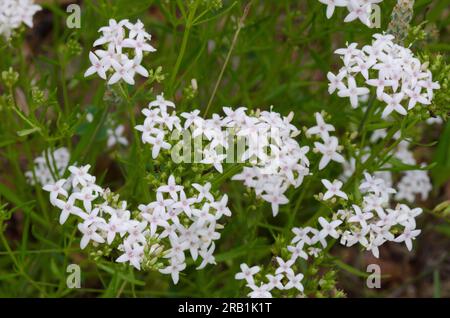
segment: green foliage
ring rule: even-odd
[[[218,264],[199,271],[192,268],[183,273],[177,286],[156,271],[161,266],[152,255],[146,259],[144,266],[148,271],[137,272],[128,266],[108,261],[111,251],[107,248],[81,252],[74,221],[59,226],[57,210],[51,207],[40,185],[29,185],[23,173],[32,167],[34,159],[45,150],[66,146],[71,153],[71,163],[92,164],[99,180],[134,206],[143,201],[154,199],[154,189],[166,180],[172,169],[169,153],[164,153],[156,160],[151,160],[151,151],[145,147],[133,127],[142,121],[139,113],[159,92],[176,101],[179,112],[198,109],[211,115],[225,106],[237,107],[243,105],[254,111],[271,107],[284,115],[295,112],[293,124],[299,127],[310,127],[315,123],[314,112],[324,111],[335,126],[347,156],[362,156],[357,152],[369,144],[365,135],[379,128],[387,128],[388,136],[376,145],[365,162],[357,165],[355,175],[343,186],[351,191],[356,202],[360,196],[356,189],[364,171],[376,171],[388,161],[399,171],[414,169],[400,164],[388,156],[399,141],[392,141],[393,134],[419,142],[428,128],[419,128],[419,122],[438,115],[448,121],[450,107],[449,80],[450,76],[448,22],[443,9],[449,6],[449,0],[416,0],[409,34],[402,37],[429,67],[441,87],[429,109],[423,109],[389,123],[372,114],[367,117],[364,110],[350,108],[347,100],[327,94],[327,71],[335,71],[339,61],[333,51],[348,42],[368,43],[376,31],[356,22],[343,24],[344,12],[337,12],[329,21],[325,16],[325,6],[316,0],[298,1],[282,0],[276,1],[192,0],[188,1],[124,0],[83,0],[81,29],[65,28],[66,11],[54,1],[46,1],[43,6],[53,18],[50,31],[18,29],[9,41],[0,38],[0,115],[2,120],[0,134],[0,296],[75,297],[79,296],[212,297],[246,296],[242,283],[234,279],[241,263],[261,263],[269,268],[275,256],[283,255],[285,247],[292,237],[291,226],[313,225],[319,216],[329,216],[333,208],[318,200],[322,186],[319,179],[337,175],[340,168],[335,164],[315,178],[307,176],[301,188],[289,190],[290,204],[280,207],[280,216],[273,218],[268,204],[259,200],[239,183],[228,180],[237,167],[225,167],[223,177],[210,176],[202,165],[184,165],[176,168],[186,185],[200,181],[211,181],[217,193],[228,193],[233,216],[224,229],[215,255]],[[142,60],[150,76],[133,86],[121,84],[107,87],[102,79],[82,76],[89,66],[88,55],[100,27],[108,24],[109,18],[141,20],[152,35],[152,43],[158,50]],[[312,262],[304,262],[301,269],[305,274],[305,295],[316,297],[345,297],[345,292],[338,287],[340,269],[359,277],[364,268],[355,269],[335,262],[327,253]],[[438,146],[425,147],[433,157],[432,174],[437,189],[450,179],[450,125],[447,121],[442,133],[437,132]],[[110,122],[126,124],[130,145],[109,150],[104,145]],[[81,264],[83,284],[81,289],[66,289],[65,268],[71,263]],[[381,4],[382,30],[387,30],[395,0]],[[303,144],[309,144],[303,133],[299,138]],[[86,122],[87,113],[93,114],[93,121]],[[320,156],[313,154],[311,160],[318,161]],[[433,280],[439,281],[439,273],[435,272]],[[449,212],[447,205],[438,211]],[[241,21],[247,7],[248,15]],[[36,18],[35,24],[45,23]]]

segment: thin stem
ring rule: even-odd
[[[293,225],[297,214],[304,199],[309,186],[311,182],[312,178],[308,178],[303,186],[304,189],[300,195],[299,199],[297,201],[294,209],[290,216],[289,221],[289,228],[292,228]]]
[[[27,281],[29,281],[31,285],[37,289],[44,295],[46,294],[45,290],[40,287],[24,270],[18,261],[10,247],[4,235],[3,230],[3,222],[0,222],[0,239],[4,246],[7,252],[7,253],[17,268],[19,272],[20,275],[24,277]]]
[[[193,4],[188,16],[185,29],[183,36],[180,52],[179,53],[173,70],[171,75],[169,88],[170,86],[170,90],[169,92],[171,97],[173,95],[175,87],[174,86],[175,80],[177,75],[183,58],[185,53],[189,36],[193,23],[195,15],[198,5],[198,0],[196,0]]]
[[[142,147],[140,138],[136,129],[135,130],[136,125],[136,121],[135,114],[132,101],[127,91],[122,85],[119,85],[120,90],[122,95],[126,102],[129,114],[131,127],[130,127],[133,132],[133,136],[135,140],[135,144],[137,145],[137,150],[136,148],[138,162],[137,165],[142,174],[140,174],[136,177],[141,180],[142,189],[146,189],[148,188],[145,182],[145,178],[141,177],[146,174],[146,172],[144,163],[144,159],[142,155]],[[149,192],[144,190],[144,197],[147,201],[150,197]]]
[[[221,81],[225,70],[228,64],[233,50],[237,42],[238,37],[241,30],[244,25],[244,22],[249,12],[250,7],[252,3],[252,1],[251,1],[245,6],[243,14],[239,21],[238,26],[233,38],[230,48],[228,52],[220,73],[213,90],[213,92],[209,100],[206,108],[204,112],[203,116],[204,118],[207,114],[210,108],[216,94]]]
[[[67,114],[68,110],[69,112],[69,99],[67,85],[65,76],[66,72],[66,69],[65,62],[62,57],[59,56],[59,53],[58,55],[59,59],[60,67],[60,72],[61,82],[63,97],[64,108]]]
[[[362,135],[360,146],[360,149],[363,149],[363,145],[364,146],[367,133],[366,126],[376,109],[375,104],[374,102],[376,98],[376,94],[372,95],[369,101],[368,107],[366,111],[358,129],[358,134]]]
[[[109,103],[106,103],[105,108],[104,106],[103,112],[99,121],[93,132],[89,141],[86,147],[86,150],[83,155],[80,161],[80,162],[84,162],[87,155],[99,131],[106,119],[108,113],[109,107]]]

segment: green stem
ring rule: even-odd
[[[174,86],[176,78],[183,58],[186,50],[187,44],[194,19],[195,15],[198,5],[198,0],[195,0],[189,13],[186,24],[185,30],[183,36],[180,52],[179,53],[173,70],[170,79],[170,86],[169,84],[170,89],[169,92],[171,97],[174,93],[175,88]]]
[[[85,160],[88,153],[100,129],[103,125],[106,119],[108,112],[110,104],[108,103],[107,102],[105,108],[104,106],[103,112],[99,121],[93,132],[89,141],[86,147],[86,150],[80,160],[80,161],[82,164]]]
[[[251,1],[245,6],[243,14],[239,21],[237,29],[235,33],[230,47],[223,65],[218,78],[215,84],[212,95],[211,95],[206,108],[203,114],[203,117],[207,117],[206,116],[211,106],[223,76],[225,70],[228,64],[233,50],[237,42],[238,37],[241,30],[244,25],[244,22],[249,12],[250,7],[252,3],[252,1]]]
[[[46,294],[45,290],[40,287],[25,271],[22,267],[20,263],[18,261],[10,247],[4,235],[3,230],[3,226],[4,226],[3,222],[0,222],[0,239],[4,246],[8,255],[11,259],[18,270],[18,273],[22,276],[28,281],[30,282],[30,284],[38,290],[44,295]]]
[[[145,162],[142,153],[142,147],[141,140],[136,129],[135,130],[136,125],[136,121],[135,114],[132,101],[130,98],[128,93],[121,84],[119,86],[121,93],[127,104],[128,111],[130,119],[131,127],[130,127],[133,132],[133,136],[135,140],[134,144],[136,145],[137,158],[138,160],[137,165],[140,172],[136,174],[136,178],[140,180],[137,182],[141,184],[141,188],[143,192],[145,201],[150,199],[150,195],[148,190],[146,191],[143,189],[148,189],[144,176],[146,175]]]
[[[292,228],[293,225],[297,214],[304,199],[309,186],[311,182],[312,178],[310,176],[305,182],[303,186],[303,190],[296,203],[293,213],[291,213],[289,220],[289,228]]]

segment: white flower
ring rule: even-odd
[[[199,120],[200,117],[198,116],[200,112],[200,110],[195,110],[189,113],[183,113],[182,112],[181,117],[185,118],[184,129],[188,129],[194,122]]]
[[[336,137],[332,136],[326,141],[322,144],[323,143],[316,142],[314,143],[315,149],[321,153],[322,157],[319,163],[319,170],[321,170],[325,168],[331,160],[334,161],[341,163],[344,163],[345,161],[344,157],[337,152],[338,150],[338,140]]]
[[[293,230],[292,231],[295,235],[296,236],[292,239],[291,243],[303,242],[307,244],[311,244],[311,240],[307,234],[311,232],[311,228],[310,227],[300,228],[295,227],[291,229]]]
[[[343,222],[340,220],[336,220],[329,222],[324,218],[323,217],[319,217],[318,221],[322,227],[322,230],[320,230],[319,237],[323,239],[327,237],[328,236],[330,236],[336,239],[339,237],[339,233],[336,231],[336,227],[337,227]]]
[[[187,241],[183,241],[183,242],[177,238],[171,238],[170,240],[171,244],[171,247],[167,252],[165,256],[167,258],[169,258],[173,260],[175,259],[181,263],[185,261],[185,255],[184,251],[188,249],[189,248],[189,244]]]
[[[59,200],[53,203],[62,210],[60,215],[59,222],[60,224],[64,224],[70,215],[71,214],[84,218],[88,215],[79,208],[74,205],[74,200],[69,200],[65,202]]]
[[[86,77],[96,73],[103,79],[107,79],[108,74],[113,73],[108,82],[109,86],[122,80],[131,85],[135,84],[134,78],[136,73],[148,78],[148,72],[142,65],[143,52],[153,52],[157,50],[147,42],[151,39],[151,35],[144,31],[142,22],[138,20],[135,25],[127,20],[122,20],[118,22],[110,18],[108,26],[101,27],[98,31],[103,33],[94,43],[94,47],[106,45],[108,50],[95,49],[95,54],[91,51],[89,56],[92,66],[87,69],[84,76]]]
[[[415,107],[417,103],[421,104],[426,105],[430,104],[430,100],[423,94],[421,92],[422,88],[419,86],[412,89],[408,89],[410,88],[405,89],[405,94],[409,97],[408,110],[409,110]]]
[[[440,89],[440,87],[439,83],[435,82],[432,82],[431,76],[432,76],[430,71],[428,70],[426,74],[427,74],[426,78],[425,79],[418,82],[419,85],[426,89],[427,93],[431,100],[433,97],[433,90]]]
[[[212,202],[211,205],[215,210],[216,208],[216,219],[218,219],[222,217],[222,215],[224,215],[229,217],[231,216],[231,212],[229,208],[227,206],[228,200],[228,196],[225,194],[224,194],[221,200],[217,202]]]
[[[209,249],[200,250],[199,254],[203,259],[201,263],[196,269],[199,270],[204,268],[207,264],[211,264],[215,265],[216,263],[213,253],[215,249],[215,245],[216,244],[212,243]]]
[[[116,83],[122,79],[127,83],[131,85],[135,85],[134,76],[134,72],[133,68],[134,64],[133,60],[129,60],[121,61],[119,62],[115,60],[111,60],[111,64],[114,70],[114,72],[110,79],[109,78],[108,84],[111,85]]]
[[[218,154],[213,150],[211,150],[205,149],[203,153],[204,157],[205,158],[200,161],[200,163],[207,164],[212,164],[216,170],[220,173],[224,173],[223,172],[222,164],[223,160],[228,156],[224,154]]]
[[[329,81],[329,86],[328,91],[330,95],[337,89],[341,90],[346,88],[345,87],[344,83],[342,82],[346,75],[346,72],[342,71],[336,75],[332,74],[334,73],[329,72],[327,73],[327,77]],[[329,0],[325,0],[323,1],[327,1]],[[330,0],[332,1],[334,0]]]
[[[99,216],[101,209],[97,207],[93,209],[89,213],[85,213],[82,217],[84,226],[87,227],[91,225],[94,225],[101,229],[103,229],[103,228],[106,223],[105,219]]]
[[[368,241],[366,237],[369,231],[369,227],[365,226],[362,226],[361,230],[354,232],[350,233],[346,238],[346,245],[349,247],[359,242],[362,246],[367,247],[368,245]]]
[[[414,240],[421,232],[421,230],[416,230],[406,227],[401,235],[394,239],[395,242],[404,242],[406,245],[409,251],[413,250],[412,249],[412,240]]]
[[[161,149],[167,149],[165,150],[171,149],[171,145],[168,143],[164,141],[164,136],[162,133],[158,133],[156,137],[149,137],[144,140],[144,143],[148,143],[152,144],[153,148],[152,149],[152,158],[154,159],[158,156]]]
[[[137,37],[139,37],[146,38],[150,40],[151,39],[151,35],[145,31],[144,26],[144,24],[138,19],[136,23],[134,24],[126,20],[125,24],[128,29],[130,30],[129,37],[129,38],[133,39]]]
[[[208,182],[203,185],[203,186],[199,184],[195,183],[191,185],[199,192],[197,199],[197,202],[201,202],[202,200],[206,198],[207,199],[211,202],[214,202],[214,198],[210,192],[211,188],[211,183]]]
[[[7,39],[9,39],[13,31],[21,26],[22,22],[29,27],[33,27],[33,17],[36,12],[41,10],[43,8],[41,6],[34,4],[34,0],[2,0],[0,3],[0,35],[4,36]]]
[[[94,177],[89,174],[88,171],[90,169],[90,165],[87,165],[79,167],[75,166],[71,166],[67,169],[72,173],[72,186],[75,187],[78,185],[83,186],[83,187],[88,185],[87,184],[92,182],[94,181]]]
[[[295,288],[301,292],[305,291],[304,290],[304,288],[301,282],[304,276],[302,273],[296,275],[294,274],[288,274],[287,276],[289,281],[288,282],[284,287],[284,289],[288,289]]]
[[[334,13],[335,7],[346,7],[349,13],[344,20],[344,22],[350,22],[358,19],[364,24],[371,27],[370,21],[370,17],[372,13],[372,4],[381,3],[384,0],[317,0],[327,6],[326,12],[326,16],[329,20]]]
[[[132,222],[128,222],[127,231],[129,235],[128,236],[126,240],[126,241],[131,243],[132,244],[136,243],[145,244],[146,242],[146,235],[147,221],[145,221],[139,222],[136,221]]]
[[[353,208],[355,212],[348,220],[348,222],[359,222],[362,227],[367,227],[367,220],[371,219],[373,217],[373,213],[367,212],[362,212],[360,207],[356,205],[352,205]]]
[[[120,145],[126,146],[128,145],[128,141],[123,135],[125,128],[123,125],[118,125],[114,130],[112,129],[108,129],[107,132],[108,138],[107,143],[107,147],[110,148],[117,144],[122,144]]]
[[[366,172],[364,172],[365,180],[360,183],[359,189],[364,192],[367,192],[380,193],[384,185],[384,181],[381,179],[372,177],[371,175]]]
[[[340,7],[344,7],[348,4],[347,0],[318,0],[322,3],[327,5],[326,14],[327,18],[330,19],[334,12],[336,6]]]
[[[143,213],[151,214],[156,213],[161,215],[165,215],[167,210],[166,209],[173,204],[174,200],[172,199],[165,199],[163,193],[161,192],[157,192],[156,195],[156,201],[154,201],[145,206],[146,205],[140,205],[139,208]]]
[[[91,240],[96,242],[99,243],[104,243],[105,241],[103,237],[99,235],[96,231],[98,229],[96,225],[85,226],[84,224],[80,223],[79,225],[78,223],[78,228],[83,235],[80,242],[80,249],[84,249]]]
[[[206,224],[210,224],[215,222],[215,217],[210,212],[210,205],[206,203],[206,204],[203,205],[201,209],[194,209],[193,208],[192,213],[195,218],[196,224],[201,227],[202,227]]]
[[[386,118],[391,112],[395,110],[397,112],[402,115],[406,115],[407,113],[406,109],[401,105],[401,101],[403,100],[404,93],[399,93],[392,96],[391,96],[387,94],[383,94],[382,98],[383,100],[387,105],[384,109],[382,115],[383,118]]]
[[[180,272],[186,268],[186,263],[177,263],[177,261],[175,261],[165,268],[159,270],[159,272],[163,273],[164,274],[170,274],[175,285],[176,284],[177,284],[179,280],[179,272]]]
[[[269,290],[269,286],[266,284],[262,284],[261,286],[257,286],[253,284],[250,284],[249,287],[253,290],[247,295],[252,298],[272,298],[272,296]]]
[[[84,75],[86,77],[87,77],[95,73],[97,73],[102,79],[106,79],[106,69],[107,71],[106,63],[106,59],[104,59],[100,60],[93,52],[90,52],[89,55],[90,62],[92,63],[92,66],[87,69]]]
[[[140,264],[143,258],[144,252],[144,247],[138,243],[130,244],[126,242],[123,244],[124,253],[116,259],[116,262],[121,263],[125,262],[129,262],[132,265],[137,269],[139,270],[141,269]]]
[[[423,213],[421,208],[412,209],[404,204],[398,204],[395,209],[388,209],[389,197],[396,191],[389,187],[383,179],[374,177],[368,173],[364,173],[365,179],[361,183],[359,187],[363,196],[363,203],[362,208],[354,204],[353,211],[349,211],[340,218],[352,223],[348,230],[345,230],[342,234],[340,242],[344,245],[351,246],[358,243],[373,254],[377,259],[379,256],[379,247],[387,241],[404,242],[410,251],[412,247],[412,240],[420,234],[420,230],[414,230],[416,226],[416,217]],[[396,238],[390,230],[395,227],[403,227],[403,233]],[[376,214],[370,213],[375,210]]]
[[[183,190],[180,190],[180,195],[178,199],[173,205],[172,207],[175,209],[179,209],[183,211],[187,216],[191,217],[192,213],[192,209],[191,207],[193,204],[197,202],[197,198],[188,198]],[[225,194],[224,197],[226,196]]]
[[[288,251],[292,253],[291,259],[295,260],[299,257],[304,258],[306,261],[308,258],[308,256],[305,251],[304,253],[303,246],[303,242],[299,242],[297,245],[293,246],[289,246],[287,247]]]
[[[275,275],[267,274],[266,277],[267,278],[269,282],[267,285],[269,289],[270,290],[274,288],[276,288],[280,290],[284,289],[282,282],[281,282],[284,276],[283,274],[279,274]]]
[[[335,127],[331,125],[326,123],[325,122],[321,114],[316,112],[315,115],[317,125],[312,127],[308,129],[306,133],[310,135],[319,134],[323,140],[328,140],[330,131],[335,131]]]
[[[240,280],[244,279],[246,280],[248,284],[254,284],[254,275],[260,271],[260,267],[256,266],[250,267],[249,268],[247,264],[244,263],[240,265],[241,271],[241,272],[236,274],[235,277],[236,280]]]
[[[136,55],[133,60],[132,71],[139,74],[144,77],[148,77],[149,75],[148,71],[141,65],[143,57],[142,55]]]
[[[143,213],[141,214],[144,219],[148,222],[150,227],[150,231],[149,232],[150,236],[155,236],[155,235],[157,231],[158,227],[166,228],[170,226],[168,222],[164,219],[164,215],[162,212],[154,210],[152,213]]]
[[[119,218],[116,214],[113,214],[109,220],[109,221],[103,228],[107,233],[107,244],[111,244],[116,236],[117,232],[118,233],[122,235],[126,232],[126,226],[123,220]]]
[[[369,17],[371,13],[371,10],[370,3],[365,4],[367,3],[362,2],[359,0],[347,0],[349,1],[347,7],[349,11],[349,14],[345,17],[344,22],[350,22],[355,20],[358,19],[364,24],[370,27],[370,21]]]
[[[279,257],[276,258],[279,265],[275,272],[275,274],[278,274],[285,273],[289,276],[290,275],[294,275],[294,272],[291,267],[294,265],[294,261],[293,259],[286,261]]]
[[[135,54],[138,56],[142,56],[143,52],[154,52],[157,50],[145,41],[148,40],[142,36],[138,35],[135,39],[131,38],[125,39],[121,45],[125,48],[131,48],[135,49]]]
[[[64,197],[68,197],[68,193],[64,188],[65,183],[66,185],[66,179],[62,179],[52,184],[48,184],[44,186],[43,185],[43,190],[50,192],[50,201],[52,204],[56,204],[56,203],[61,200],[58,200],[58,196],[61,195]]]
[[[262,195],[263,199],[271,204],[273,214],[274,218],[278,213],[279,209],[279,205],[287,204],[289,201],[285,195],[279,192],[273,192],[266,194]]]
[[[167,112],[167,107],[175,108],[175,104],[173,102],[164,99],[164,94],[159,94],[161,95],[157,95],[156,100],[153,101],[148,104],[149,108],[154,107],[159,107],[159,108],[163,113]]]
[[[334,180],[333,182],[328,181],[330,180],[322,179],[321,181],[322,183],[327,189],[323,197],[323,200],[327,200],[335,196],[337,196],[343,198],[344,200],[348,200],[348,197],[346,193],[340,190],[343,184],[342,182],[338,180]]]
[[[383,78],[385,77],[379,77],[381,78],[377,78],[366,80],[366,82],[368,85],[376,87],[376,94],[378,99],[381,100],[383,99],[384,91],[386,87],[392,87],[396,85],[396,83],[394,80],[390,80]]]
[[[358,96],[362,96],[367,94],[370,92],[368,88],[364,87],[357,87],[356,83],[355,78],[350,76],[349,78],[348,76],[348,86],[339,90],[338,92],[338,96],[341,97],[348,97],[350,98],[351,106],[355,109],[358,105]]]
[[[174,198],[175,202],[178,198],[178,194],[177,193],[183,190],[184,187],[176,184],[175,177],[172,175],[170,175],[168,179],[167,185],[160,186],[157,190],[159,192],[165,193],[169,193],[173,200]]]

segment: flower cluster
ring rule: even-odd
[[[302,228],[294,227],[292,230],[294,236],[285,250],[286,252],[283,258],[276,257],[277,265],[270,274],[265,274],[265,283],[261,274],[257,280],[254,276],[261,271],[261,266],[254,266],[249,268],[247,264],[241,264],[241,272],[235,275],[236,280],[245,279],[247,288],[248,287],[252,290],[247,296],[254,298],[271,298],[274,290],[283,291],[291,290],[298,295],[302,295],[304,288],[302,284],[303,274],[297,272],[297,263],[299,259],[307,260],[311,257],[318,257],[327,244],[326,238],[329,236],[335,239],[339,239],[339,234],[337,227],[342,224],[342,220],[334,220],[330,222],[321,216],[318,221],[322,228],[321,230],[309,226]]]
[[[432,189],[432,185],[429,176],[425,170],[409,170],[411,171],[406,171],[404,175],[401,179],[397,184],[397,192],[395,198],[397,201],[401,200],[405,200],[411,203],[416,200],[416,195],[419,193],[421,200],[427,200],[428,196]]]
[[[272,204],[273,216],[277,215],[279,205],[286,204],[289,200],[283,194],[290,185],[297,187],[301,185],[304,176],[309,173],[309,162],[306,155],[310,147],[301,147],[294,138],[300,133],[298,129],[290,123],[293,114],[283,118],[279,113],[271,111],[258,112],[252,115],[247,115],[245,106],[234,110],[228,107],[223,107],[224,117],[214,113],[210,119],[205,119],[199,116],[199,109],[177,116],[175,112],[169,114],[168,109],[176,107],[173,102],[164,99],[163,95],[159,95],[156,100],[151,102],[142,112],[146,117],[143,124],[135,127],[142,132],[142,141],[151,145],[153,158],[157,157],[162,148],[168,150],[172,148],[168,134],[175,131],[181,136],[187,132],[195,139],[200,138],[200,148],[194,141],[194,159],[200,154],[199,163],[213,165],[218,172],[223,173],[223,162],[230,162],[228,157],[225,153],[230,147],[234,149],[234,141],[244,146],[244,150],[240,152],[238,147],[237,158],[231,158],[240,163],[249,162],[250,167],[244,167],[242,172],[233,176],[233,180],[242,180],[247,187],[254,189],[256,194],[266,201]],[[207,145],[203,145],[202,140],[207,140]]]
[[[334,136],[330,136],[330,132],[335,131],[335,127],[332,125],[325,122],[322,115],[319,113],[315,113],[315,116],[317,125],[310,128],[306,131],[306,136],[317,135],[323,142],[314,142],[314,151],[320,153],[322,157],[319,163],[319,170],[323,169],[332,161],[340,163],[344,163],[345,161],[344,157],[339,153],[340,148],[338,138]]]
[[[408,111],[412,109],[417,105],[429,105],[433,98],[433,90],[440,88],[438,83],[432,81],[432,74],[413,54],[410,49],[398,45],[393,42],[394,36],[385,34],[375,34],[371,45],[366,45],[361,49],[357,49],[357,43],[350,44],[345,48],[337,49],[336,53],[342,56],[344,65],[339,71],[337,75],[329,72],[327,76],[329,80],[329,93],[331,94],[337,90],[339,97],[348,97],[353,108],[358,107],[358,97],[370,93],[369,87],[376,88],[376,98],[385,104],[381,117],[385,118],[394,111],[402,115],[406,115]],[[358,86],[359,81],[363,86]]]
[[[371,28],[371,23],[372,5],[382,2],[384,0],[317,0],[327,6],[326,13],[327,18],[330,19],[334,13],[335,7],[346,7],[349,13],[345,18],[343,22],[351,22],[358,19],[364,24]]]
[[[309,161],[306,155],[309,151],[309,146],[301,146],[294,138],[301,133],[291,122],[293,113],[286,117],[282,117],[279,113],[272,111],[264,111],[256,116],[249,116],[245,114],[245,109],[241,108],[234,111],[224,108],[227,117],[231,119],[228,124],[236,131],[238,135],[249,139],[248,148],[240,159],[245,160],[254,156],[260,161],[250,167],[244,167],[242,172],[233,176],[232,180],[242,180],[245,186],[254,189],[255,193],[267,202],[271,203],[273,216],[278,215],[279,205],[286,204],[290,202],[284,194],[290,186],[297,188],[301,185],[305,176],[309,174]],[[265,147],[271,150],[269,154],[264,152]]]
[[[174,127],[180,131],[181,131],[180,118],[174,113],[169,114],[168,108],[175,108],[175,104],[171,101],[165,100],[163,94],[157,96],[157,99],[149,103],[148,108],[143,109],[142,112],[146,117],[143,124],[134,128],[142,132],[142,142],[145,144],[150,144],[152,147],[152,158],[155,159],[159,154],[162,149],[171,149],[172,145],[165,140],[170,139],[166,136],[169,132],[173,131]]]
[[[33,170],[28,171],[24,172],[29,184],[34,185],[37,183],[43,185],[54,182],[63,175],[67,168],[69,163],[70,158],[70,154],[67,148],[63,147],[51,151],[49,148],[45,151],[38,157],[34,159],[34,165]]]
[[[261,268],[258,266],[248,267],[248,265],[244,263],[240,265],[241,269],[241,272],[235,275],[235,279],[240,280],[246,280],[246,286],[253,290],[247,295],[252,298],[272,298],[272,293],[270,292],[274,289],[283,290],[296,289],[301,292],[303,292],[304,288],[302,284],[303,274],[296,274],[292,268],[295,261],[295,257],[285,262],[281,257],[277,257],[277,261],[279,265],[274,274],[267,274],[266,276],[267,282],[255,283],[254,275],[260,272]]]
[[[396,201],[405,200],[411,203],[416,200],[416,195],[419,194],[422,200],[426,200],[432,189],[432,185],[426,170],[410,170],[406,171],[396,186],[397,190],[395,197]],[[402,140],[397,147],[394,153],[394,157],[400,160],[402,163],[414,166],[418,164],[409,148],[409,142],[405,140]],[[425,165],[421,164],[422,168]]]
[[[4,36],[7,40],[11,35],[12,31],[20,27],[21,24],[23,23],[29,27],[33,27],[33,17],[36,12],[41,10],[41,6],[34,4],[34,0],[2,0],[0,3],[0,35]]]
[[[375,257],[379,258],[379,247],[387,241],[401,242],[405,242],[408,250],[412,250],[412,241],[421,231],[416,229],[416,223],[415,218],[422,213],[422,209],[418,208],[412,209],[404,204],[398,204],[395,209],[389,209],[390,196],[397,191],[386,185],[384,180],[365,173],[365,180],[362,181],[359,188],[363,195],[362,202],[360,206],[353,204],[351,209],[338,211],[336,215],[346,223],[349,229],[344,230],[341,236],[341,244],[351,246],[357,243],[361,244],[365,249],[371,251]],[[395,238],[393,235],[400,232],[403,233]]]
[[[262,269],[258,266],[249,267],[245,264],[241,264],[241,272],[234,277],[239,280],[245,279],[247,285],[252,291],[248,296],[257,298],[272,297],[272,290],[277,289],[281,291],[295,288],[302,293],[304,289],[301,283],[304,274],[294,272],[297,268],[296,263],[300,257],[307,261],[309,256],[318,257],[322,250],[328,246],[327,238],[339,240],[342,245],[350,247],[358,243],[367,250],[372,252],[375,257],[379,258],[379,247],[387,241],[398,242],[404,242],[408,249],[412,250],[412,241],[420,234],[421,230],[416,229],[416,217],[422,213],[422,208],[411,209],[405,204],[398,204],[395,209],[389,209],[389,198],[396,191],[391,188],[381,179],[365,173],[365,178],[358,187],[363,195],[361,206],[353,204],[351,209],[342,209],[333,214],[331,221],[321,217],[317,218],[320,229],[308,226],[303,228],[294,227],[292,231],[295,235],[287,248],[286,258],[277,257],[278,266],[274,269],[274,273],[265,275],[267,282],[262,282],[262,276],[257,283],[255,277]],[[336,181],[332,183],[324,179],[328,192],[333,186],[334,195],[338,195],[347,200],[347,195],[339,190],[341,183],[336,186]]]
[[[114,257],[116,262],[130,264],[137,269],[154,269],[166,274],[170,274],[175,284],[179,281],[179,274],[186,266],[186,253],[190,253],[193,260],[202,259],[197,269],[202,269],[208,264],[216,264],[213,254],[215,247],[214,241],[220,239],[220,234],[216,231],[222,227],[217,221],[223,216],[231,216],[231,212],[227,207],[228,198],[225,194],[218,202],[210,192],[211,184],[207,183],[203,185],[197,184],[192,185],[198,192],[196,196],[187,197],[183,186],[177,184],[174,175],[169,176],[167,183],[157,187],[156,200],[147,204],[140,204],[137,211],[127,210],[127,201],[120,201],[118,196],[96,184],[96,178],[88,173],[90,165],[80,167],[70,166],[70,180],[62,179],[44,186],[43,189],[50,192],[50,203],[62,210],[58,221],[63,225],[71,214],[79,218],[78,228],[82,235],[80,246],[83,250],[90,242],[100,250],[100,244],[107,244],[109,251],[104,256]]]
[[[84,73],[85,77],[89,76],[95,73],[103,79],[107,79],[108,71],[112,74],[108,81],[109,86],[122,80],[131,85],[135,84],[134,78],[136,73],[148,78],[149,73],[141,64],[145,52],[154,52],[157,50],[150,45],[151,35],[145,31],[143,23],[139,20],[134,24],[125,19],[118,22],[111,18],[108,26],[101,27],[99,30],[103,34],[95,41],[93,46],[106,46],[106,50],[100,49],[90,52],[89,56],[92,66]]]
[[[405,171],[399,182],[396,185],[395,201],[405,200],[412,203],[416,200],[416,196],[419,195],[422,200],[426,200],[432,189],[431,181],[426,170],[424,169],[419,169],[415,170],[409,170]],[[412,153],[409,149],[410,143],[405,140],[401,140],[391,153],[392,157],[398,160],[403,164],[411,166],[419,166]],[[384,180],[387,186],[392,187],[394,182],[393,181],[392,171],[387,170],[392,166],[388,163],[381,167],[386,170],[373,172],[375,176]],[[345,180],[355,172],[355,158],[351,158],[350,160],[344,163],[344,172],[340,179]],[[387,133],[385,129],[378,129],[373,132],[370,139],[371,143],[375,143],[381,138],[386,137]],[[361,158],[363,164],[369,157],[369,152],[368,154],[364,148]],[[400,138],[399,132],[393,136],[396,139]],[[424,164],[419,165],[424,168]]]

